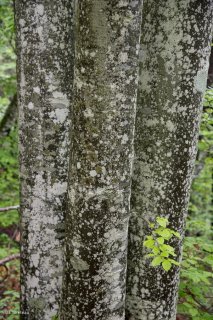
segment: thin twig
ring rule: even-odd
[[[14,210],[18,210],[20,206],[18,205],[14,206],[4,207],[0,208],[0,212],[4,212]]]
[[[13,254],[7,257],[0,260],[0,266],[7,264],[6,263],[16,259],[19,259],[20,258],[20,254],[18,252],[17,254]]]

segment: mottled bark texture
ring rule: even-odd
[[[144,0],[141,39],[139,87],[138,94],[136,122],[134,175],[132,189],[130,226],[127,280],[127,320],[175,320],[177,292],[179,277],[179,267],[174,267],[167,273],[160,267],[155,268],[150,266],[150,261],[145,259],[146,252],[142,244],[145,236],[150,233],[147,222],[143,219],[152,221],[157,216],[166,216],[170,222],[170,227],[176,229],[183,235],[189,192],[196,153],[196,148],[201,110],[201,102],[206,85],[210,47],[212,20],[212,0],[190,0]],[[182,242],[172,241],[172,245],[176,248],[177,258],[180,259]]]
[[[126,270],[127,234],[129,216],[130,190],[130,179],[133,156],[133,142],[136,98],[141,1],[122,0],[118,1],[96,0],[83,0],[78,2],[76,14],[76,53],[74,86],[73,123],[71,131],[71,155],[69,172],[68,207],[66,226],[66,267],[64,278],[63,300],[60,319],[81,320],[91,319],[115,320],[124,319],[125,282]]]
[[[62,279],[62,240],[64,236],[64,228],[65,194],[67,190],[68,145],[70,120],[69,103],[72,94],[73,66],[72,0],[52,0],[46,1],[16,0],[15,7],[16,15],[18,66],[18,91],[20,143],[21,213],[21,307],[22,311],[29,314],[22,314],[22,319],[50,320],[52,316],[57,313]]]

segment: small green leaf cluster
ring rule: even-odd
[[[169,223],[167,218],[157,217],[155,223],[150,223],[149,226],[151,229],[151,235],[147,236],[143,244],[147,249],[151,250],[151,253],[146,256],[152,258],[151,266],[155,267],[161,265],[165,271],[169,271],[173,265],[179,266],[179,262],[173,259],[176,255],[172,246],[167,243],[173,236],[179,238],[180,238],[180,234],[176,231],[167,227],[168,223]]]

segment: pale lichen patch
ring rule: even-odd
[[[97,174],[96,170],[91,170],[90,172],[90,176],[93,177],[97,176]]]
[[[33,90],[34,92],[40,94],[40,88],[38,87],[34,87]]]
[[[36,8],[37,11],[40,16],[42,16],[44,13],[44,8],[43,4],[38,4]]]
[[[202,93],[203,93],[206,88],[206,81],[208,69],[207,66],[205,69],[199,70],[198,71],[196,76],[194,80],[194,85],[196,90]]]
[[[78,271],[84,271],[89,269],[89,267],[88,263],[79,257],[78,256],[74,256],[70,258],[71,263],[74,269],[76,269]]]
[[[31,109],[35,108],[34,107],[34,104],[31,102],[28,103],[28,108]]]

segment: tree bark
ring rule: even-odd
[[[209,69],[208,74],[207,85],[208,87],[213,86],[213,45],[211,48],[211,52],[209,62]]]
[[[202,110],[201,105],[203,95],[206,85],[210,47],[212,23],[212,1],[190,0],[160,0],[145,0],[144,3],[141,41],[139,87],[138,93],[136,123],[134,172],[132,188],[127,280],[127,320],[176,320],[176,305],[179,276],[179,267],[174,267],[168,272],[163,271],[162,267],[151,267],[150,261],[145,259],[146,250],[143,246],[143,239],[151,232],[144,218],[153,222],[157,216],[164,216],[169,219],[170,227],[180,232],[183,237],[190,185],[192,180],[200,118]],[[182,247],[182,241],[174,241],[170,243],[175,247],[178,261],[180,259]]]
[[[21,303],[22,319],[50,320],[58,311],[62,278],[62,263],[63,259],[62,248],[64,233],[65,196],[67,189],[68,151],[70,118],[70,101],[72,94],[73,70],[73,1],[67,0],[36,1],[16,0],[15,7],[16,15],[18,67],[18,86],[20,158],[21,198]]]
[[[63,296],[60,319],[80,320],[91,319],[117,320],[124,319],[125,281],[126,273],[127,236],[131,182],[131,172],[133,156],[133,144],[138,66],[138,56],[141,8],[141,1],[129,1],[83,0],[78,2],[76,14],[76,53],[74,86],[73,123],[71,133],[71,149],[69,173],[68,202],[68,210],[66,224],[66,267],[64,278]]]
[[[3,117],[0,122],[0,137],[7,136],[8,136],[10,132],[12,127],[16,124],[17,124],[17,116],[18,112],[17,103],[17,94],[14,94],[10,103],[7,108]]]

